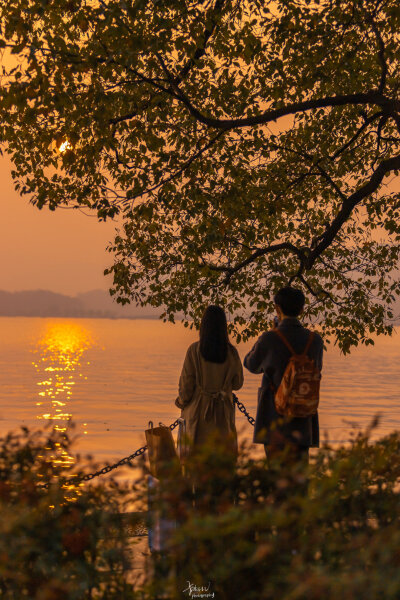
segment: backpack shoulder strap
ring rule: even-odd
[[[303,352],[303,355],[306,355],[310,347],[314,337],[314,332],[310,332],[305,348]]]
[[[277,334],[287,347],[293,356],[297,354],[283,333],[278,329],[274,329],[273,331]]]

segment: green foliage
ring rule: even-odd
[[[373,424],[368,430],[355,436],[348,446],[332,448],[327,441],[314,457],[310,465],[291,463],[289,455],[277,456],[267,466],[264,460],[251,459],[249,446],[242,443],[236,467],[231,455],[214,441],[186,460],[186,477],[175,476],[161,480],[157,505],[165,517],[178,522],[178,527],[169,539],[169,550],[162,554],[155,554],[144,584],[134,588],[127,575],[128,535],[115,516],[132,496],[113,482],[68,490],[59,484],[60,469],[53,459],[58,450],[70,448],[67,438],[54,433],[45,437],[39,433],[10,434],[0,441],[0,591],[7,600],[19,600],[26,597],[35,600],[134,599],[151,600],[158,597],[186,598],[188,584],[204,587],[220,599],[271,600],[279,595],[282,600],[336,599],[397,600],[400,594],[400,528],[399,524],[400,434],[394,433],[374,442],[370,439]],[[135,500],[145,499],[145,488],[141,484],[134,486]],[[52,481],[49,491],[38,488],[37,484]],[[196,489],[194,506],[192,491],[193,481]]]
[[[130,498],[126,489],[112,482],[91,487],[67,488],[60,485],[61,466],[57,466],[57,452],[69,450],[70,444],[65,434],[51,433],[45,436],[39,432],[31,433],[25,430],[19,434],[9,434],[0,441],[0,596],[6,600],[20,600],[24,598],[35,600],[133,599],[137,597],[132,584],[127,582],[128,552],[128,542],[126,529],[119,526],[117,517],[120,511],[124,511]],[[38,487],[45,482],[51,482],[49,490]],[[74,468],[75,473],[79,467],[78,462]]]
[[[237,337],[251,337],[267,327],[274,289],[289,281],[305,289],[310,299],[307,309],[308,319],[322,321],[325,333],[334,336],[345,353],[358,342],[371,343],[373,334],[390,334],[394,303],[399,297],[400,196],[385,187],[387,175],[397,177],[400,170],[399,48],[400,12],[398,1],[324,0],[317,2],[242,0],[169,0],[165,2],[68,0],[3,0],[0,9],[0,44],[3,60],[0,137],[13,160],[15,187],[39,207],[80,206],[96,211],[100,220],[119,215],[123,225],[110,249],[115,263],[106,271],[114,276],[113,292],[120,301],[163,306],[165,319],[173,320],[178,311],[197,324],[205,302],[219,302],[232,314],[232,328]],[[67,140],[68,148],[58,151]]]
[[[246,447],[242,448],[236,474],[229,469],[229,460],[222,460],[213,449],[206,450],[191,465],[200,484],[201,498],[195,509],[186,502],[186,513],[181,499],[187,497],[187,489],[165,481],[163,491],[173,517],[181,516],[183,523],[177,532],[164,569],[170,576],[155,582],[158,590],[168,590],[171,598],[181,598],[189,582],[199,587],[209,587],[209,591],[222,600],[237,598],[244,600],[272,600],[278,596],[283,600],[336,600],[375,599],[396,600],[400,594],[400,526],[399,521],[400,437],[397,432],[373,443],[368,431],[357,436],[348,447],[333,448],[327,443],[319,450],[309,467],[277,459],[267,468],[264,461],[251,459]],[[237,497],[236,505],[231,503],[230,493]]]

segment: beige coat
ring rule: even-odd
[[[215,363],[207,361],[200,355],[200,342],[195,342],[188,348],[179,382],[179,396],[175,403],[182,411],[182,416],[186,422],[186,431],[189,439],[197,446],[205,442],[209,434],[217,430],[225,437],[232,438],[234,451],[237,452],[237,436],[235,424],[235,408],[232,395],[232,390],[239,390],[243,384],[243,369],[237,350],[232,346],[228,345],[228,356],[224,363]]]

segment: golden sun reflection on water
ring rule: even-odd
[[[39,390],[36,406],[41,408],[37,419],[53,422],[53,428],[57,431],[63,433],[67,432],[72,416],[72,401],[74,388],[81,378],[88,379],[84,375],[82,364],[82,356],[94,343],[90,332],[78,324],[65,322],[49,324],[43,335],[37,342],[35,351],[38,355],[38,359],[32,363],[36,369],[40,379],[37,383]],[[75,460],[61,444],[57,443],[52,461],[63,468],[74,464]],[[83,434],[88,434],[85,422]]]

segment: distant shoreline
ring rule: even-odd
[[[31,290],[12,292],[0,290],[0,317],[59,318],[113,319],[158,319],[163,309],[146,306],[138,306],[134,303],[122,305],[116,302],[114,297],[104,290],[95,290],[70,296],[46,290]]]

